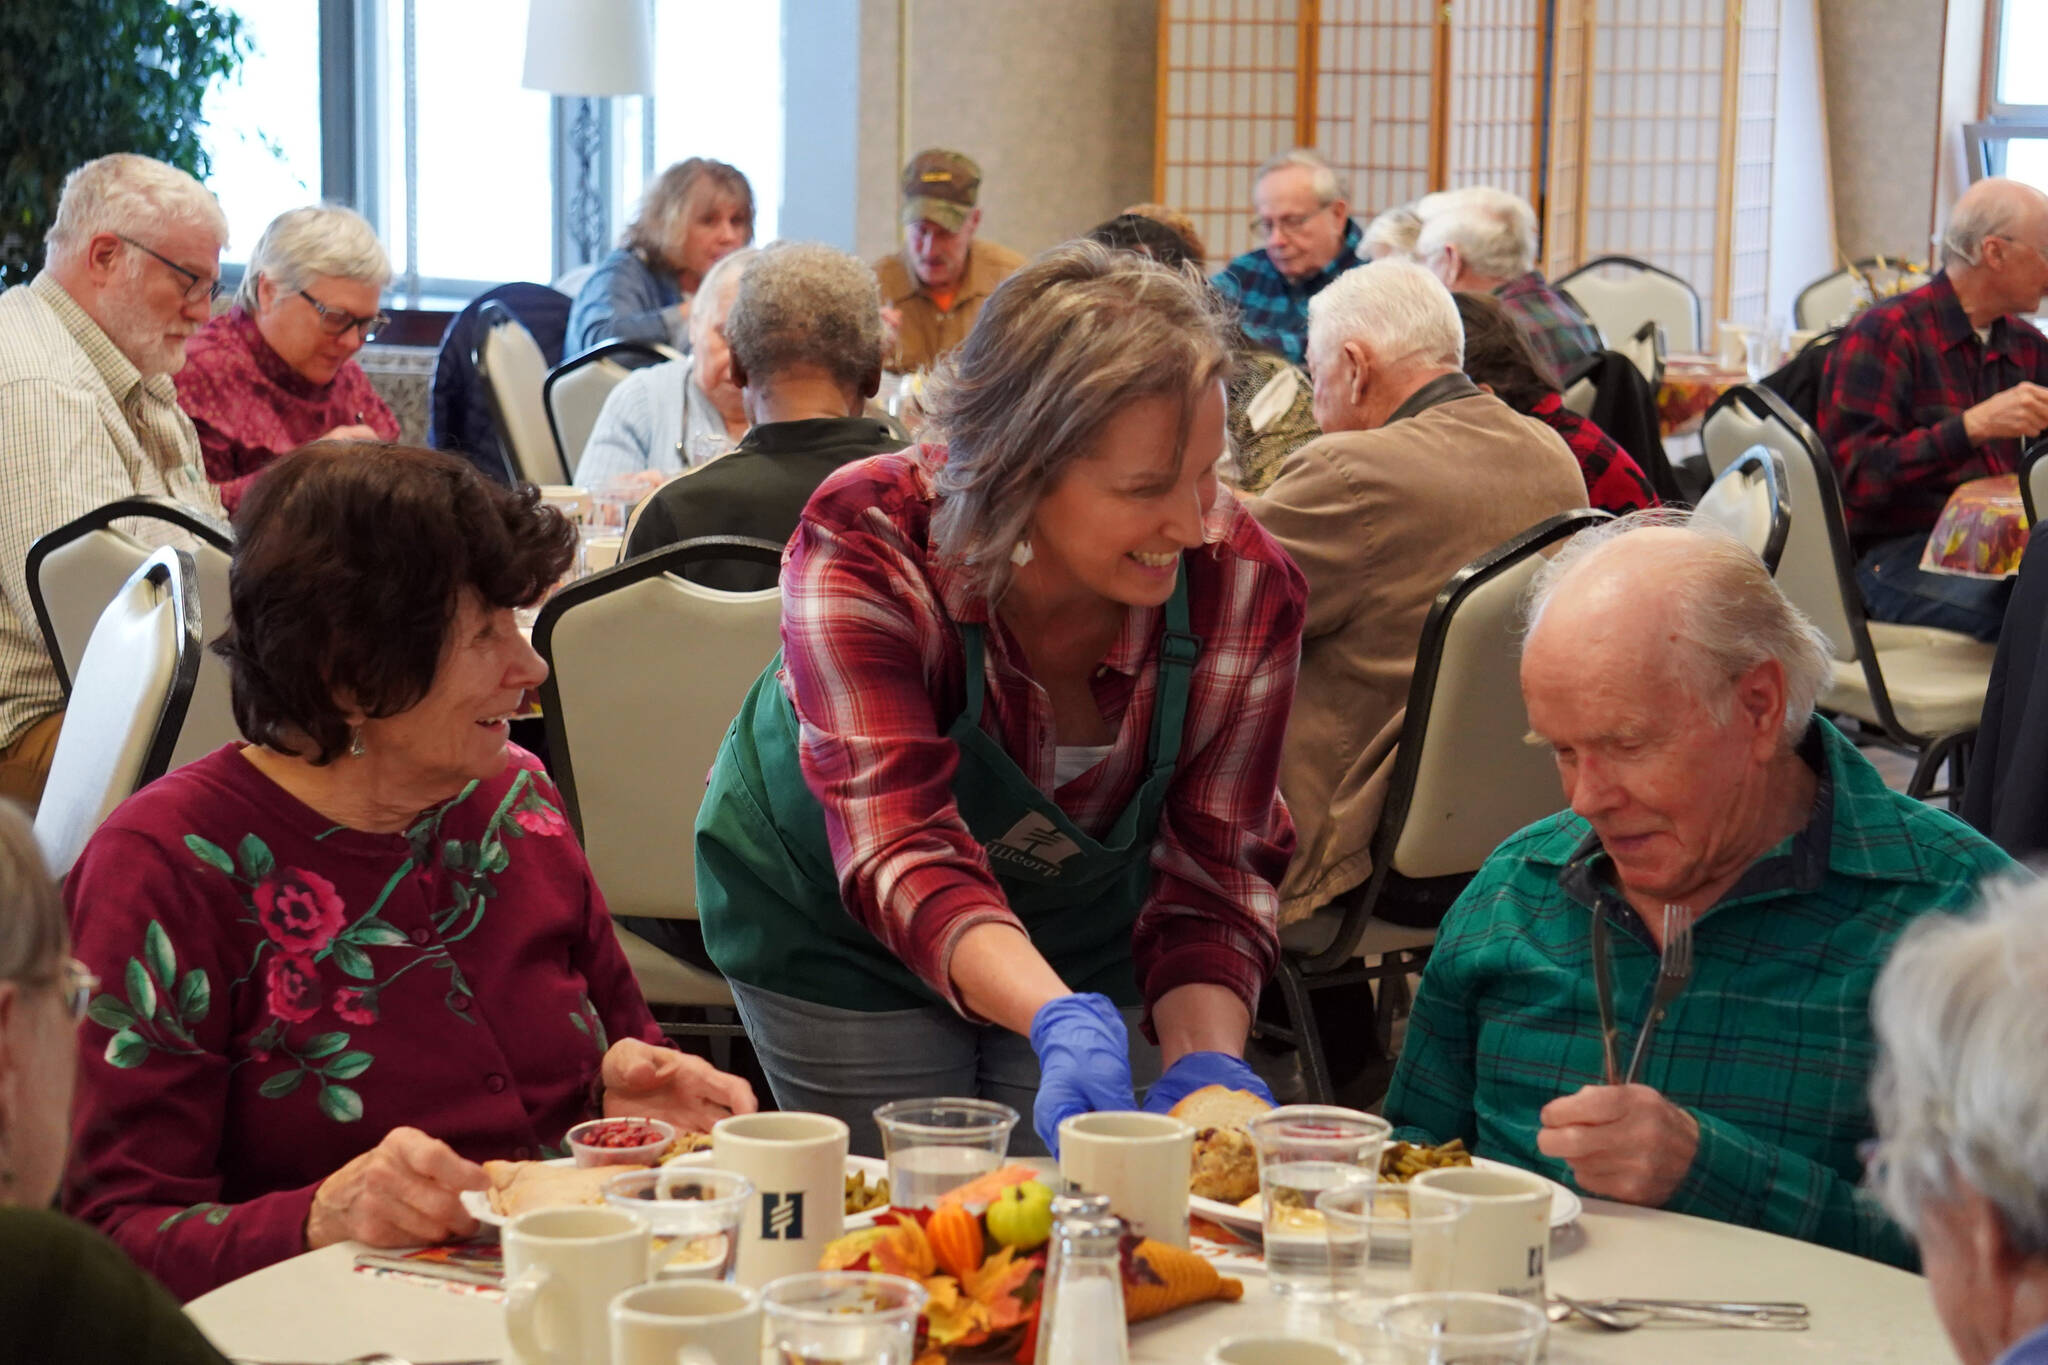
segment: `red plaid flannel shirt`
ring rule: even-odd
[[[1580,465],[1588,491],[1589,506],[1620,516],[1636,510],[1658,507],[1662,503],[1639,464],[1594,422],[1564,407],[1561,396],[1552,393],[1537,402],[1527,414],[1547,424],[1563,438]]]
[[[950,794],[959,754],[944,734],[964,702],[964,655],[956,623],[985,622],[987,689],[981,724],[1042,791],[1053,788],[1057,744],[1049,700],[1010,633],[932,547],[933,473],[944,460],[943,447],[925,446],[852,464],[830,477],[813,496],[792,539],[782,575],[784,684],[800,723],[799,758],[807,783],[819,799],[844,902],[852,914],[933,989],[959,1008],[949,972],[950,953],[964,930],[988,920],[1017,924],[981,846],[964,826]],[[1224,984],[1252,1007],[1277,955],[1278,884],[1294,848],[1294,826],[1278,794],[1277,770],[1296,677],[1307,588],[1289,558],[1230,495],[1220,494],[1208,520],[1208,547],[1185,557],[1191,630],[1203,643],[1191,686],[1179,763],[1151,851],[1152,887],[1133,932],[1137,981],[1148,1004],[1179,985]],[[1097,705],[1119,733],[1111,756],[1054,793],[1058,806],[1090,835],[1105,832],[1144,780],[1163,610],[1135,608],[1092,681]]]
[[[1944,272],[1919,289],[1872,305],[1855,319],[1827,358],[1817,430],[1831,453],[1841,485],[1848,529],[1859,544],[1931,529],[1953,488],[1969,479],[2016,471],[2024,443],[2009,438],[1972,446],[1964,431],[1962,411],[2023,381],[2048,383],[2048,340],[2028,322],[2008,315],[1993,322],[1988,343],[1979,340]]]

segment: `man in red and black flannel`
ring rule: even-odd
[[[1970,479],[2017,471],[2025,444],[2048,428],[2048,339],[2025,318],[2038,311],[2048,284],[2048,195],[2016,181],[1996,177],[1976,183],[1958,200],[1941,243],[1944,270],[1921,288],[1874,305],[1856,318],[1828,359],[1817,423],[1839,475],[1849,533],[1860,557],[1856,576],[1873,619],[1948,628],[1991,641],[2000,631],[2010,583],[1927,573],[1918,568],[1925,540],[1953,489]]]

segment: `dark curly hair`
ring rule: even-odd
[[[283,457],[252,483],[235,516],[236,541],[230,566],[230,623],[212,646],[229,668],[233,709],[239,729],[251,741],[325,765],[348,749],[351,729],[339,697],[372,719],[394,716],[416,705],[432,686],[463,588],[473,588],[491,609],[532,606],[561,578],[574,557],[577,531],[528,484],[511,490],[485,480],[468,462],[433,450],[385,443],[315,442]]]
[[[1475,383],[1484,385],[1512,409],[1525,415],[1545,397],[1559,392],[1558,380],[1537,357],[1519,324],[1494,297],[1459,291],[1453,296],[1465,333],[1464,373]]]

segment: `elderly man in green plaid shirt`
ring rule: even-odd
[[[1493,854],[1444,921],[1417,998],[1385,1110],[1401,1137],[1431,1143],[1460,1137],[1475,1152],[1537,1171],[1597,1196],[1752,1226],[1894,1263],[1912,1264],[1911,1243],[1860,1187],[1859,1145],[1875,1133],[1866,1098],[1874,1051],[1868,996],[1895,939],[1918,915],[1967,909],[1981,880],[2014,867],[1999,849],[1956,819],[1887,789],[1870,763],[1812,707],[1832,658],[1824,638],[1787,602],[1756,557],[1728,536],[1674,525],[1654,511],[1625,518],[1574,540],[1538,577],[1520,676],[1533,736],[1553,750],[1571,809],[1518,832]],[[1642,1027],[1657,980],[1668,905],[1694,918],[1694,969],[1650,1043],[1635,1085],[1608,1075],[1595,985],[1593,922],[1607,920],[1619,1049],[1625,1066]]]

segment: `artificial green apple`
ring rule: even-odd
[[[1046,1185],[1034,1180],[1005,1188],[989,1206],[986,1215],[986,1223],[990,1234],[998,1243],[1020,1251],[1028,1251],[1046,1243],[1052,1230],[1052,1192]]]

